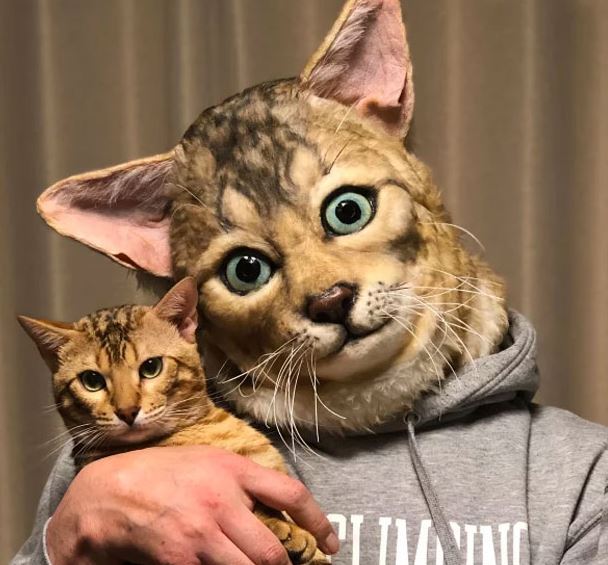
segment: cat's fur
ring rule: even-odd
[[[497,349],[508,326],[503,284],[485,263],[462,247],[457,228],[451,224],[428,169],[404,147],[404,139],[410,124],[414,99],[411,65],[399,0],[349,0],[330,34],[299,77],[255,86],[202,113],[172,152],[58,182],[39,198],[40,213],[55,229],[104,252],[125,265],[175,279],[189,274],[197,279],[210,373],[220,391],[242,412],[296,431],[297,425],[337,430],[366,429],[411,409],[416,399],[464,364]],[[322,220],[324,201],[332,192],[351,185],[375,195],[375,217],[359,232],[339,237],[329,234]],[[275,272],[266,285],[246,295],[231,292],[224,280],[226,262],[236,249],[245,247],[263,254],[274,264]],[[339,324],[311,318],[308,306],[338,291],[353,294],[347,318]]]
[[[19,321],[35,342],[53,373],[53,391],[57,408],[74,440],[73,457],[78,468],[109,455],[146,447],[200,445],[219,447],[249,458],[261,465],[282,472],[287,472],[283,459],[267,438],[243,421],[214,405],[207,393],[205,377],[195,339],[197,292],[193,279],[180,280],[155,307],[132,305],[100,310],[72,324],[57,323],[20,316]],[[322,563],[326,562],[317,550],[314,537],[277,513],[258,504],[253,511],[281,540],[294,563]],[[95,391],[87,390],[79,377],[86,370],[102,374],[106,383],[105,388]],[[139,377],[139,367],[148,359],[162,358],[162,370],[152,378]]]

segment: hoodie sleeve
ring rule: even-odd
[[[28,539],[9,565],[50,565],[46,552],[45,543],[45,537],[46,525],[62,498],[72,480],[75,475],[75,471],[71,454],[71,445],[68,445],[61,453],[47,481],[39,502],[33,529]]]
[[[567,547],[560,565],[579,565],[583,563],[590,565],[606,565],[608,561],[608,451],[604,451],[603,455],[598,460],[590,474],[580,499],[577,514],[570,527]]]

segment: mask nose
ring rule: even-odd
[[[337,284],[318,295],[313,296],[309,298],[306,310],[307,315],[309,319],[316,323],[322,323],[345,324],[347,318],[353,306],[355,298],[355,292],[354,288],[345,284]]]
[[[117,417],[126,423],[130,426],[132,426],[139,412],[139,407],[130,407],[128,408],[120,408],[115,411]]]

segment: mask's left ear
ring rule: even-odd
[[[414,89],[412,77],[412,67],[403,19],[399,0],[348,0],[337,21],[319,49],[308,63],[300,78],[303,86],[320,97],[334,100],[348,106],[353,106],[362,115],[372,119],[391,134],[404,138],[408,131],[414,109]]]
[[[39,213],[48,224],[59,233],[77,240],[109,256],[116,261],[131,268],[144,270],[159,276],[170,277],[172,273],[169,243],[169,214],[170,202],[167,178],[174,164],[173,151],[164,154],[130,162],[110,168],[74,176],[58,182],[46,190],[39,198],[37,204]]]

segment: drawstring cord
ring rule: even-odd
[[[415,426],[419,421],[419,416],[414,413],[409,413],[406,418],[408,434],[408,441],[412,463],[414,468],[422,491],[444,553],[444,561],[446,565],[462,565],[463,561],[452,530],[444,514],[429,476],[423,464],[415,435]]]

